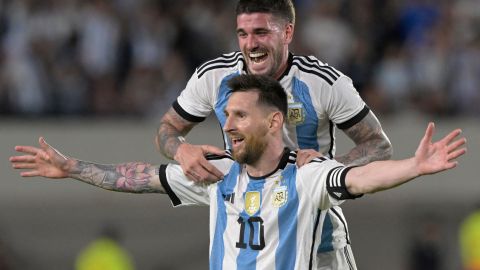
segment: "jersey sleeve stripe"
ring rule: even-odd
[[[339,77],[340,76],[336,75],[327,68],[329,66],[322,66],[317,62],[308,62],[307,64],[306,58],[298,57],[296,57],[295,60],[306,67],[313,68],[327,75],[334,81],[336,81]]]
[[[195,116],[185,111],[178,102],[178,100],[176,100],[172,105],[172,106],[176,113],[180,115],[183,118],[188,121],[198,123],[203,121],[207,118],[205,117],[203,117]]]
[[[338,71],[334,68],[333,67],[328,65],[329,64],[321,64],[318,59],[314,59],[313,57],[309,56],[305,57],[311,61],[311,62],[315,62],[319,65],[327,69],[328,69],[333,72],[336,76],[340,77],[340,75]]]
[[[207,66],[218,62],[224,60],[228,60],[232,61],[232,59],[238,58],[239,54],[240,56],[240,52],[231,52],[233,53],[224,54],[220,57],[208,61],[203,64],[197,69],[199,72]]]
[[[166,170],[168,166],[169,165],[162,164],[159,169],[159,173],[158,173],[160,181],[160,182],[165,190],[165,191],[169,197],[173,205],[173,206],[177,206],[181,204],[181,201],[173,191],[168,182],[168,180],[166,174]]]
[[[353,117],[345,122],[337,124],[336,126],[340,129],[347,129],[353,126],[362,120],[370,111],[369,107],[366,104],[363,109]]]
[[[202,71],[203,72],[198,73],[198,78],[200,78],[207,72],[211,70],[222,68],[228,68],[235,67],[238,63],[239,62],[235,62],[230,64],[224,63],[215,64],[211,66],[209,66]]]
[[[333,81],[331,81],[328,77],[321,73],[316,71],[317,70],[312,70],[308,69],[300,64],[300,63],[294,61],[292,65],[297,66],[299,70],[303,71],[303,72],[312,74],[316,75],[326,81],[329,85],[333,85]]]
[[[353,195],[348,192],[345,181],[346,177],[348,171],[354,167],[347,167],[339,166],[332,169],[328,172],[327,179],[327,190],[330,196],[338,200],[355,199],[359,197],[363,196],[363,194],[357,195]]]

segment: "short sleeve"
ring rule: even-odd
[[[196,70],[189,80],[185,88],[173,104],[173,107],[176,112],[185,119],[192,122],[201,122],[211,113],[214,107],[213,97],[214,91],[214,86],[209,84],[208,81],[209,76],[204,75],[199,79],[197,75],[197,71]]]
[[[204,205],[209,205],[210,201],[210,193],[215,190],[216,184],[211,184],[197,183],[190,180],[187,177],[184,173],[180,165],[172,164],[168,164],[164,165],[161,165],[159,169],[159,175],[160,181],[171,201],[173,206]],[[228,172],[234,161],[229,158],[219,158],[208,161],[225,174]]]
[[[352,80],[343,74],[332,86],[330,91],[325,91],[327,96],[322,99],[326,102],[325,106],[329,117],[340,129],[347,129],[359,122],[367,115],[370,110],[366,105],[353,85]]]
[[[353,199],[360,196],[353,196],[349,194],[345,186],[345,177],[350,167],[346,167],[342,164],[334,160],[322,158],[320,159],[315,159],[311,162],[301,167],[298,172],[301,178],[302,184],[306,190],[310,192],[310,195],[316,206],[321,209],[327,209],[341,204],[345,199]]]

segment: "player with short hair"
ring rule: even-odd
[[[421,175],[434,173],[453,168],[457,165],[455,159],[465,153],[465,138],[457,138],[461,131],[457,129],[438,142],[431,143],[434,128],[431,122],[413,158],[396,161],[377,161],[364,166],[348,167],[328,157],[320,157],[299,168],[295,164],[295,153],[286,148],[283,139],[283,125],[286,118],[287,97],[281,85],[271,77],[256,75],[241,75],[230,80],[231,95],[224,110],[225,120],[224,130],[232,143],[234,163],[228,153],[223,156],[208,156],[209,160],[222,171],[223,180],[212,184],[198,183],[189,180],[179,165],[169,164],[158,166],[137,162],[115,165],[104,165],[68,158],[50,146],[41,137],[39,141],[41,148],[17,145],[16,150],[28,154],[9,158],[14,168],[30,170],[20,174],[25,177],[40,176],[52,178],[70,177],[106,189],[125,192],[146,193],[167,193],[174,205],[210,205],[210,269],[303,269],[316,269],[318,262],[316,251],[320,244],[321,229],[318,225],[317,209],[326,209],[362,195],[395,187]]]
[[[390,159],[392,152],[392,147],[378,120],[359,95],[349,77],[312,56],[295,55],[289,51],[289,45],[293,38],[295,22],[295,10],[291,0],[239,0],[236,9],[236,30],[240,51],[226,54],[205,63],[196,69],[185,88],[169,110],[161,120],[156,140],[158,148],[165,156],[175,159],[189,178],[195,181],[217,181],[223,174],[203,157],[208,153],[221,153],[219,148],[208,145],[193,145],[186,142],[184,136],[197,124],[213,112],[223,128],[226,119],[223,113],[229,97],[228,79],[242,74],[257,74],[266,75],[278,80],[286,91],[288,100],[288,112],[284,127],[285,143],[290,149],[303,149],[298,152],[297,163],[300,167],[313,157],[320,156],[317,152],[348,165],[360,165],[376,160]],[[318,251],[325,265],[323,269],[343,269],[338,265],[353,265],[344,269],[356,269],[351,250],[347,222],[340,207],[335,206],[330,209],[318,212],[324,240]],[[335,134],[335,126],[344,131],[356,145],[346,155],[336,155]],[[226,150],[232,147],[227,135],[223,134]],[[313,153],[305,149],[314,149]]]

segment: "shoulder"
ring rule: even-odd
[[[229,70],[234,69],[237,67],[243,68],[244,64],[244,60],[241,51],[237,51],[233,52],[221,55],[221,56],[211,60],[207,61],[201,65],[196,69],[197,77],[200,78],[206,74],[212,71],[216,71],[218,72],[226,69]]]
[[[314,56],[294,55],[292,63],[292,67],[296,68],[300,74],[313,76],[316,80],[317,84],[319,81],[332,87],[341,77],[345,77],[345,75],[333,67],[327,64],[323,63]]]

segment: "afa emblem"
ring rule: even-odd
[[[291,124],[296,125],[303,124],[305,120],[305,111],[302,103],[289,103],[288,106],[288,123]]]
[[[275,187],[272,198],[272,203],[273,207],[279,208],[285,204],[287,202],[288,198],[288,191],[286,186],[280,186],[276,188]]]
[[[258,212],[258,211],[260,208],[260,192],[258,191],[249,191],[251,192],[247,192],[245,196],[245,211],[251,216]]]

